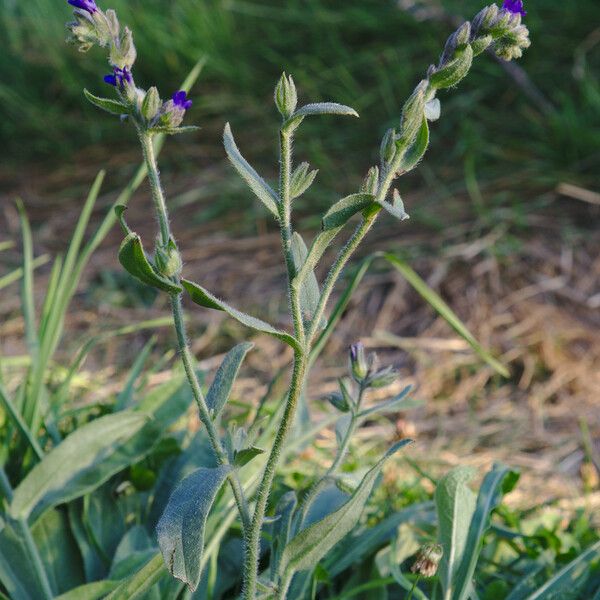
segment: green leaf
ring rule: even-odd
[[[217,494],[231,470],[231,466],[223,465],[216,468],[200,468],[184,479],[175,489],[157,526],[158,541],[165,562],[172,575],[186,583],[194,592],[198,586],[201,574],[201,567],[206,521]]]
[[[511,490],[518,479],[518,473],[503,465],[496,464],[486,475],[481,485],[477,499],[476,507],[469,528],[464,551],[460,564],[452,583],[452,600],[464,600],[468,598],[477,562],[482,546],[483,537],[490,525],[491,512],[501,503],[503,494]]]
[[[246,182],[254,193],[277,219],[279,218],[278,204],[279,200],[277,195],[267,183],[252,167],[241,154],[235,143],[231,130],[230,124],[226,123],[223,136],[225,150],[229,159],[238,173]]]
[[[149,422],[146,414],[125,411],[99,418],[77,429],[43,458],[28,474],[14,491],[14,495],[9,511],[14,518],[36,519],[47,509],[85,494],[95,489],[114,474],[137,460],[148,451],[148,440],[141,439],[133,448],[127,447],[127,443]]]
[[[300,305],[305,322],[310,322],[318,307],[320,296],[319,286],[314,271],[307,273],[299,288]],[[308,250],[304,241],[299,233],[294,232],[292,236],[291,247],[291,251],[296,273],[300,272],[306,261],[308,254]]]
[[[359,418],[365,418],[376,414],[403,410],[407,408],[412,408],[420,405],[420,402],[416,402],[406,398],[406,397],[412,390],[412,385],[408,385],[397,395],[395,397],[361,411],[358,415]]]
[[[201,128],[197,126],[181,126],[173,128],[167,127],[154,127],[149,130],[151,134],[179,135],[185,133],[190,133],[195,132],[200,130]]]
[[[301,349],[298,341],[291,334],[276,329],[266,322],[235,309],[213,295],[198,284],[184,279],[182,279],[182,285],[188,293],[193,302],[204,307],[225,312],[230,316],[246,326],[257,331],[271,335],[282,341],[297,350]]]
[[[148,561],[144,567],[120,583],[104,600],[134,600],[141,599],[154,585],[158,581],[165,575],[167,571],[161,554],[157,553],[153,558]]]
[[[474,475],[474,469],[460,466],[452,470],[439,481],[435,493],[435,499],[438,517],[438,539],[443,549],[444,554],[439,569],[439,576],[445,600],[452,599],[457,588],[454,584],[456,574],[467,550],[467,540],[473,515],[475,511],[476,497],[474,493],[467,485]]]
[[[301,196],[312,184],[318,172],[318,170],[309,171],[310,164],[304,161],[293,172],[290,183],[290,195],[292,200]]]
[[[337,228],[324,231],[316,236],[301,267],[291,283],[295,290],[299,290],[304,282],[309,276],[314,275],[314,270],[317,264],[335,236],[341,231],[342,227]]]
[[[112,114],[119,116],[123,114],[130,114],[130,109],[128,105],[122,102],[106,98],[101,98],[92,94],[86,89],[84,89],[84,94],[87,100],[95,106]]]
[[[401,161],[399,170],[404,173],[408,172],[415,168],[427,150],[429,143],[429,128],[427,118],[424,119],[414,141],[404,154]]]
[[[473,49],[467,44],[465,48],[456,50],[454,59],[450,61],[443,67],[430,75],[429,80],[430,85],[437,89],[441,89],[451,87],[457,85],[467,74],[471,67],[473,59]]]
[[[43,457],[44,453],[36,438],[29,429],[22,416],[12,402],[2,384],[0,384],[0,405],[8,415],[10,419],[23,436],[27,441],[39,459]]]
[[[371,206],[374,201],[374,196],[366,193],[356,193],[348,196],[340,200],[333,205],[322,218],[322,226],[324,230],[328,230],[343,226],[347,223],[349,219],[359,212]]]
[[[400,272],[409,283],[440,315],[452,328],[461,337],[467,342],[476,353],[481,358],[498,373],[504,377],[509,377],[510,373],[507,368],[503,365],[481,346],[458,317],[439,295],[430,288],[409,265],[393,254],[385,254],[385,259]]]
[[[359,117],[358,113],[351,107],[337,103],[331,102],[325,102],[323,103],[311,103],[304,106],[299,109],[293,114],[292,119],[299,117],[303,117],[317,115],[337,115]]]
[[[256,457],[266,452],[262,449],[251,445],[251,447],[243,449],[235,453],[235,455],[233,463],[235,467],[241,468],[247,464]]]
[[[171,280],[159,273],[149,261],[146,255],[140,238],[138,234],[134,232],[130,232],[121,244],[118,255],[119,260],[124,268],[132,275],[147,285],[154,287],[172,294],[177,294],[182,292],[182,288]]]
[[[247,342],[236,345],[233,349],[229,351],[218,369],[213,382],[207,393],[206,401],[213,418],[217,418],[220,414],[229,398],[231,391],[233,385],[245,356],[253,347],[252,343]]]
[[[288,491],[280,498],[276,507],[275,514],[277,518],[272,525],[271,534],[271,546],[270,565],[271,579],[274,580],[278,567],[281,554],[286,546],[292,534],[292,523],[295,511],[298,503],[295,491]]]
[[[412,440],[403,440],[392,447],[385,455],[364,477],[350,499],[341,508],[303,530],[292,539],[283,551],[279,568],[279,575],[285,578],[289,577],[295,572],[312,568],[344,537],[355,527],[372,490],[378,475],[386,461],[401,448],[408,444]]]
[[[108,594],[118,587],[119,583],[118,581],[103,580],[83,585],[72,590],[57,597],[55,600],[99,600],[103,598]]]

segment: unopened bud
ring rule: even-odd
[[[379,180],[379,168],[376,166],[370,168],[366,176],[361,185],[360,190],[362,193],[366,193],[376,195],[378,190]]]
[[[157,87],[151,87],[146,93],[143,99],[141,108],[142,116],[148,121],[153,120],[157,115],[162,104]]]
[[[445,65],[448,61],[452,59],[456,51],[464,48],[466,44],[468,44],[470,40],[471,30],[471,24],[467,21],[460,26],[448,39],[445,47],[440,59],[439,66]]]
[[[171,238],[166,248],[158,244],[155,251],[155,260],[158,271],[162,274],[168,277],[172,277],[180,274],[182,269],[182,260],[178,250],[173,240]]]
[[[424,113],[425,97],[425,93],[428,87],[429,81],[423,80],[418,84],[410,98],[406,102],[403,108],[401,123],[401,136],[400,143],[407,146],[413,141],[422,124]]]
[[[327,401],[331,404],[337,409],[342,412],[347,412],[351,409],[343,394],[339,393],[340,392],[336,392],[331,394],[326,397]]]
[[[350,369],[354,378],[357,382],[361,382],[368,375],[369,369],[366,358],[364,346],[360,341],[351,345],[350,350]]]
[[[396,138],[397,138],[395,129],[388,129],[382,140],[380,147],[380,157],[383,164],[390,164],[393,160],[397,150],[396,143]]]
[[[493,40],[492,35],[486,35],[484,36],[475,38],[471,43],[471,47],[473,51],[473,57],[477,56],[483,52],[492,44]]]
[[[427,544],[421,548],[414,563],[411,568],[412,573],[418,574],[426,578],[433,577],[437,572],[439,564],[443,556],[443,549],[441,545],[437,544]]]
[[[127,27],[125,27],[119,41],[111,46],[110,55],[109,59],[112,65],[121,68],[131,68],[135,62],[137,56],[137,52],[133,40],[133,36],[131,30]]]
[[[276,106],[281,115],[286,119],[289,119],[295,111],[297,104],[297,91],[292,77],[283,73],[275,89],[274,97]]]
[[[454,58],[430,76],[429,80],[432,86],[437,89],[443,89],[457,85],[468,73],[471,67],[473,59],[473,50],[469,44],[463,49],[457,50],[454,54]]]

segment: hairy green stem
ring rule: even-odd
[[[284,443],[287,438],[292,426],[298,403],[302,390],[307,363],[307,355],[303,352],[297,351],[295,355],[293,372],[285,408],[257,493],[256,506],[249,534],[245,557],[244,572],[244,587],[243,596],[244,600],[255,600],[258,574],[258,565],[260,545],[260,538],[269,496]]]
[[[170,300],[173,319],[179,350],[186,375],[199,411],[200,420],[206,428],[211,443],[219,464],[229,464],[229,460],[212,420],[194,368],[194,359],[188,343],[180,294],[170,294]],[[165,247],[172,237],[169,223],[168,212],[163,192],[151,137],[148,133],[140,132],[140,138],[147,167],[151,190],[161,234],[161,241]],[[243,489],[236,472],[232,470],[228,478],[241,518],[244,538],[250,525],[249,511]]]
[[[292,169],[292,133],[281,129],[280,134],[280,202],[279,206],[280,218],[280,229],[283,249],[288,275],[288,295],[294,326],[295,335],[303,346],[305,339],[305,335],[299,296],[292,288],[292,282],[296,274],[296,269],[291,248],[293,233],[291,221],[291,196],[290,185]]]

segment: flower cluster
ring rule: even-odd
[[[104,76],[104,82],[115,88],[123,107],[123,113],[131,115],[139,128],[150,131],[154,130],[168,132],[172,132],[180,126],[187,110],[191,107],[192,101],[188,99],[185,91],[177,91],[169,101],[162,102],[155,87],[147,91],[136,87],[133,77],[132,71],[137,55],[132,33],[128,27],[121,27],[115,11],[110,9],[105,11],[101,10],[94,0],[67,0],[70,5],[74,7],[74,20],[66,25],[70,33],[69,41],[79,45],[80,51],[86,52],[94,45],[108,49],[109,61],[112,72]],[[101,108],[107,108],[103,100],[87,95],[89,99]]]

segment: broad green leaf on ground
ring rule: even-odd
[[[243,178],[254,193],[263,203],[270,212],[278,219],[279,217],[278,204],[279,200],[277,195],[267,183],[244,158],[237,147],[232,134],[230,124],[226,123],[223,135],[223,139],[225,150],[229,159],[239,175]]]
[[[199,468],[180,483],[172,494],[157,527],[159,545],[166,564],[172,575],[185,583],[194,591],[197,587],[200,580],[206,521],[217,494],[231,470],[230,466],[223,465],[216,468]]]
[[[600,558],[600,540],[586,550],[575,559],[566,565],[540,588],[532,594],[527,597],[527,600],[542,600],[550,598],[560,598],[561,594],[565,594],[576,589],[582,580],[586,578],[589,572],[590,564]]]
[[[476,504],[476,496],[468,485],[475,473],[472,468],[460,466],[452,470],[439,481],[435,493],[435,499],[438,517],[438,540],[442,547],[444,552],[439,569],[439,576],[444,594],[444,600],[454,599],[456,588],[454,584],[455,576],[465,555],[467,540]]]
[[[225,312],[230,316],[249,328],[268,334],[279,339],[296,350],[300,350],[300,346],[297,340],[290,334],[275,328],[266,322],[235,309],[216,297],[198,284],[187,280],[183,279],[182,284],[192,300],[197,304],[204,307]]]
[[[357,523],[374,485],[377,477],[386,461],[401,448],[412,441],[403,440],[392,447],[384,456],[365,476],[349,500],[341,508],[303,530],[292,539],[282,553],[279,569],[280,576],[285,579],[291,576],[294,572],[312,568],[330,551],[332,547],[350,532]]]
[[[119,585],[118,581],[103,580],[82,585],[59,596],[54,600],[100,600],[115,589]]]
[[[478,495],[475,509],[468,532],[466,543],[458,570],[455,573],[452,584],[452,600],[466,600],[469,595],[478,558],[481,550],[483,537],[490,525],[491,513],[500,503],[504,494],[513,489],[519,477],[518,473],[503,465],[497,464],[486,475],[481,485]]]
[[[34,520],[49,508],[81,496],[95,489],[114,474],[144,456],[155,441],[141,438],[131,448],[126,444],[149,422],[146,414],[124,411],[119,413],[101,417],[79,428],[46,455],[28,474],[15,490],[13,499],[9,510],[12,517]]]
[[[217,418],[220,414],[229,398],[231,390],[237,376],[242,363],[246,355],[253,347],[252,343],[246,342],[237,345],[227,353],[216,373],[214,380],[209,389],[206,397],[206,401],[213,418]]]

